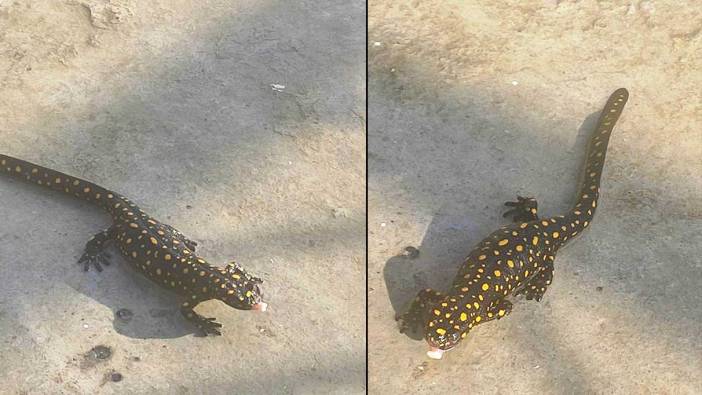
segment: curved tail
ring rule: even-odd
[[[91,202],[106,209],[111,201],[119,195],[98,185],[82,179],[70,176],[61,172],[40,166],[23,160],[0,154],[0,173],[5,173],[15,178],[63,192]]]
[[[590,142],[586,158],[586,163],[580,189],[576,203],[568,216],[571,223],[583,228],[587,227],[595,212],[600,189],[600,181],[610,136],[616,122],[620,116],[628,98],[628,91],[624,88],[619,88],[609,98],[598,120],[593,137]]]

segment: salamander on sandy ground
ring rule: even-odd
[[[0,172],[28,182],[64,192],[102,207],[111,215],[112,225],[92,237],[86,244],[85,252],[79,260],[87,271],[90,265],[102,272],[101,264],[110,264],[103,251],[109,242],[114,242],[132,267],[156,283],[185,297],[180,309],[183,316],[207,335],[220,335],[221,324],[217,323],[214,318],[207,318],[195,313],[194,308],[201,302],[212,299],[217,299],[236,309],[266,311],[267,304],[262,302],[261,279],[250,275],[233,261],[223,268],[211,266],[203,259],[195,254],[196,243],[172,227],[156,220],[145,213],[126,197],[90,182],[18,159],[0,154]]]
[[[553,279],[554,261],[557,251],[586,228],[592,221],[597,205],[600,189],[600,182],[610,135],[628,99],[628,91],[622,88],[615,91],[608,100],[601,114],[589,146],[583,181],[574,207],[564,215],[541,219],[537,215],[537,203],[535,199],[518,197],[518,201],[505,203],[512,208],[504,214],[513,216],[514,224],[500,228],[478,244],[465,260],[447,293],[443,293],[429,289],[422,290],[412,302],[407,312],[399,316],[401,332],[422,327],[424,336],[430,347],[427,356],[439,360],[444,352],[453,348],[477,325],[507,316],[512,309],[512,304],[506,297],[523,294],[530,300],[540,301]]]

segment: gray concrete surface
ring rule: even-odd
[[[697,2],[691,1],[402,1],[371,1],[369,24],[369,392],[373,394],[442,393],[547,393],[698,394],[702,392],[702,234],[702,107],[702,58],[702,17]],[[503,223],[501,205],[518,194],[537,197],[541,214],[556,215],[571,206],[591,124],[610,93],[621,86],[630,89],[630,100],[612,138],[605,168],[599,211],[590,230],[557,256],[554,282],[541,303],[519,300],[509,318],[478,327],[458,348],[436,362],[425,357],[426,345],[398,333],[393,317],[397,305],[403,304],[425,285],[444,290],[472,246]],[[417,259],[394,257],[407,246],[419,248]]]
[[[91,393],[245,394],[254,393],[363,393],[365,369],[364,312],[365,20],[363,1],[207,1],[67,0],[46,2],[0,1],[0,151],[83,177],[125,194],[148,212],[198,241],[200,254],[216,265],[234,257],[253,273],[263,277],[269,311],[264,314],[237,311],[215,301],[197,308],[203,315],[216,317],[224,325],[222,337],[199,338],[180,317],[173,297],[128,269],[120,257],[102,273],[81,271],[76,262],[88,237],[107,226],[109,218],[94,207],[39,188],[0,177],[0,394]],[[107,360],[91,358],[89,351],[100,344],[112,349]],[[134,312],[130,323],[120,323],[114,313],[123,307]],[[121,373],[122,381],[110,381],[111,373]]]

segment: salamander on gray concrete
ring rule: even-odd
[[[85,180],[15,158],[0,154],[0,172],[28,182],[66,193],[90,202],[106,210],[112,218],[112,225],[94,236],[87,242],[84,253],[78,261],[87,271],[92,264],[99,272],[109,261],[103,250],[112,241],[132,267],[156,283],[185,297],[180,309],[183,316],[198,327],[206,335],[220,335],[221,324],[213,318],[205,318],[193,310],[201,302],[212,299],[217,299],[236,309],[265,311],[267,306],[262,300],[261,279],[250,275],[235,262],[230,262],[224,268],[212,266],[195,254],[197,243],[167,224],[161,223],[144,212],[126,197]]]
[[[583,180],[574,207],[564,215],[540,219],[537,214],[537,201],[532,198],[518,197],[518,201],[505,203],[511,208],[504,216],[512,216],[514,223],[499,229],[480,242],[468,256],[458,272],[448,292],[444,293],[429,289],[422,290],[412,302],[407,312],[397,317],[400,322],[400,332],[421,328],[430,348],[427,356],[439,360],[445,351],[452,349],[477,325],[507,316],[514,307],[507,297],[524,294],[526,299],[540,301],[553,279],[554,261],[557,251],[584,230],[591,222],[595,213],[600,191],[600,180],[610,136],[628,98],[627,90],[622,88],[615,91],[608,100],[601,114],[589,146]]]

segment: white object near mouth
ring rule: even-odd
[[[264,312],[267,310],[267,303],[263,302],[261,302],[253,306],[253,310]]]
[[[427,356],[433,359],[440,360],[438,359],[442,359],[443,354],[445,351],[440,349],[432,348],[431,350],[427,351]]]

